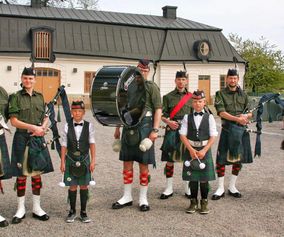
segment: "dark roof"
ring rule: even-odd
[[[9,5],[0,4],[0,54],[20,54],[31,53],[31,36],[30,29],[34,27],[43,26],[54,28],[54,52],[57,57],[61,55],[72,55],[77,57],[88,56],[130,59],[139,59],[145,57],[157,61],[201,61],[196,57],[193,46],[196,41],[206,39],[212,44],[212,55],[209,61],[216,62],[232,62],[232,59],[235,55],[240,63],[244,61],[223,35],[220,29],[202,24],[179,18],[175,19],[167,19],[163,17],[121,13],[54,8],[50,7],[38,8],[33,8],[29,6]]]
[[[138,14],[123,13],[102,11],[87,10],[83,10],[64,8],[45,7],[37,8],[28,6],[20,5],[11,5],[1,4],[0,11],[0,16],[31,18],[41,19],[62,20],[80,21],[87,22],[106,23],[123,25],[127,25],[151,28],[166,29],[178,29],[211,30],[215,30],[220,31],[221,29],[196,22],[189,20],[181,18],[173,19],[168,19],[162,16],[158,16]]]

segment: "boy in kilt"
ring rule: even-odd
[[[11,172],[11,168],[10,161],[7,144],[6,142],[4,130],[3,125],[4,127],[6,126],[1,123],[7,123],[6,112],[8,104],[8,95],[4,88],[3,89],[0,85],[0,120],[1,118],[0,125],[0,191],[4,194],[2,185],[1,181],[6,179],[10,179],[12,177]],[[4,227],[8,226],[8,222],[5,218],[0,215],[0,227]]]
[[[48,149],[44,139],[48,124],[48,118],[45,112],[45,105],[43,95],[34,90],[35,81],[35,71],[31,68],[24,68],[21,78],[22,85],[22,89],[10,96],[8,112],[11,124],[16,128],[13,141],[11,163],[13,176],[17,177],[15,187],[17,191],[18,207],[17,211],[12,220],[12,224],[19,224],[25,216],[25,198],[26,182],[27,176],[31,176],[33,199],[33,217],[42,221],[47,221],[49,217],[40,205],[40,192],[42,185],[41,174],[46,173],[53,172],[53,167]]]
[[[211,151],[211,148],[218,134],[215,121],[213,115],[205,112],[204,107],[206,103],[204,91],[196,90],[192,96],[192,103],[193,111],[183,118],[180,131],[180,138],[186,148],[183,170],[183,179],[191,182],[189,184],[191,191],[190,207],[185,211],[188,213],[195,213],[198,209],[198,203],[197,199],[198,195],[198,189],[200,185],[201,198],[200,205],[200,214],[205,214],[209,213],[207,196],[208,198],[209,185],[208,181],[215,180],[215,174]]]
[[[72,119],[66,123],[62,135],[61,160],[60,170],[64,175],[64,182],[66,186],[69,186],[68,197],[70,204],[70,210],[66,220],[67,223],[71,223],[75,221],[76,215],[77,186],[80,186],[80,201],[81,205],[80,218],[83,223],[88,223],[92,221],[87,215],[86,208],[88,197],[88,185],[92,178],[92,174],[95,168],[95,142],[94,133],[95,133],[93,124],[87,121],[83,120],[85,113],[85,107],[83,101],[72,101],[71,108]]]
[[[145,115],[135,129],[139,137],[138,141],[132,144],[131,139],[134,129],[123,128],[121,142],[121,149],[119,158],[123,163],[123,165],[124,195],[117,202],[113,203],[112,208],[115,209],[120,209],[127,206],[131,206],[133,201],[132,196],[133,168],[134,161],[139,162],[140,178],[139,210],[144,212],[150,210],[147,198],[148,185],[150,176],[149,173],[148,165],[152,163],[155,167],[155,159],[154,144],[152,145],[150,149],[144,152],[139,149],[140,142],[146,138],[149,138],[153,143],[157,140],[162,111],[162,106],[159,88],[154,82],[147,80],[150,69],[149,64],[149,60],[141,59],[137,67],[140,71],[145,82],[146,97],[145,108]],[[117,127],[114,134],[115,139],[120,139],[120,128]]]
[[[160,199],[167,199],[173,195],[173,182],[174,166],[174,162],[181,162],[183,157],[184,147],[180,140],[179,135],[179,130],[181,121],[184,115],[190,113],[191,103],[191,98],[192,94],[188,92],[186,88],[188,83],[188,79],[185,71],[177,71],[176,73],[175,82],[176,88],[164,96],[163,97],[163,110],[162,121],[166,124],[166,128],[164,140],[161,148],[162,152],[161,160],[166,162],[164,170],[166,177],[166,187],[165,191],[161,194]],[[190,198],[189,181],[184,181],[185,193],[186,197]]]
[[[246,130],[246,126],[249,122],[249,119],[252,118],[252,113],[245,113],[249,108],[249,100],[248,95],[238,86],[239,76],[236,69],[228,69],[226,80],[227,87],[220,91],[216,91],[215,102],[215,107],[218,114],[221,117],[222,129],[218,146],[216,162],[216,167],[218,178],[218,187],[216,191],[212,196],[212,200],[218,200],[225,196],[224,184],[225,170],[225,165],[232,165],[232,174],[228,189],[228,194],[233,197],[237,198],[241,198],[241,194],[236,187],[236,182],[243,163],[252,163],[253,161],[250,142],[250,138],[249,134]]]

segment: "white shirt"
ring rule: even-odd
[[[61,138],[61,145],[65,147],[67,147],[67,137],[68,127],[68,123],[66,123],[64,127],[64,129]],[[95,143],[95,132],[94,127],[92,123],[89,123],[89,142],[90,144]],[[83,126],[74,126],[74,128],[76,136],[77,141],[79,140],[81,135],[84,124],[84,122],[82,119],[81,121],[77,123],[83,123]],[[75,123],[75,121],[72,122]]]
[[[212,114],[210,114],[209,117],[209,136],[212,137],[218,136],[218,133],[215,120]],[[181,127],[179,131],[180,135],[184,135],[187,136],[188,130],[188,115],[186,114],[183,119],[181,123]],[[198,115],[193,115],[194,119],[194,122],[197,129],[199,129],[199,127],[203,117],[203,114],[202,116]],[[203,113],[206,113],[204,112],[206,111],[202,110]],[[194,110],[193,114],[195,112]]]

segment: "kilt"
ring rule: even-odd
[[[218,146],[217,154],[216,163],[223,165],[228,165],[235,164],[236,163],[229,162],[227,158],[229,154],[230,141],[230,137],[234,137],[233,130],[228,129],[227,125],[226,127],[222,127],[222,129]],[[244,131],[243,130],[242,136],[240,140],[240,161],[236,162],[237,164],[248,163],[252,163],[253,161],[252,153],[251,151],[250,136],[248,132]],[[244,127],[242,126],[234,125],[234,127],[237,126],[238,129],[242,129],[244,130]]]
[[[179,133],[179,129],[175,130],[167,130],[168,126],[166,129],[164,140],[162,145],[160,149],[162,150],[161,161],[174,162],[182,162],[183,160],[183,155],[185,151],[185,147],[183,143],[181,142]]]
[[[39,175],[45,173],[53,172],[54,171],[52,163],[49,152],[47,148],[42,151],[41,155],[46,163],[44,170],[38,171],[31,170],[28,166],[28,158],[27,145],[30,139],[30,134],[26,132],[22,132],[16,131],[13,141],[12,150],[11,164],[12,168],[12,175],[17,177],[22,176],[32,176]],[[45,145],[45,142],[44,137],[37,137],[37,139],[40,139],[41,143]]]
[[[73,156],[71,157],[68,155],[66,156],[65,163],[64,182],[66,186],[67,186],[88,185],[91,180],[90,163],[90,158],[88,153],[86,156],[81,156],[77,157]],[[85,175],[79,177],[73,176],[70,170],[72,162],[73,163],[77,161],[80,161],[82,166],[83,165],[86,166],[86,171]]]
[[[6,144],[5,134],[1,134],[0,137],[0,148],[1,152],[0,157],[1,168],[0,175],[0,180],[7,179],[11,178],[12,176],[12,172],[9,155],[8,151],[7,142]],[[2,173],[4,174],[1,174]]]
[[[194,170],[190,167],[192,166],[186,167],[184,163],[183,164],[183,169],[182,176],[183,180],[190,181],[210,181],[215,180],[215,173],[213,161],[212,156],[211,149],[209,149],[204,158],[206,161],[206,167],[202,170]],[[186,148],[186,150],[184,154],[184,160],[191,160],[191,157],[189,152]],[[199,148],[194,148],[197,150],[201,150],[202,148],[203,147]]]
[[[122,132],[121,145],[121,150],[119,156],[119,160],[124,161],[134,161],[138,162],[142,164],[153,164],[155,167],[155,161],[154,144],[152,145],[150,149],[145,152],[142,152],[139,148],[140,143],[143,139],[148,137],[152,130],[152,117],[144,117],[140,123],[134,128],[128,128],[124,127]],[[132,136],[131,135],[132,131],[137,134]],[[133,140],[133,142],[130,141]]]

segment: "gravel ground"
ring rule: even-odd
[[[90,111],[87,111],[86,119],[94,123],[96,128],[97,164],[94,176],[97,184],[94,188],[90,188],[91,197],[87,207],[89,216],[94,220],[88,224],[84,224],[77,220],[72,224],[65,224],[64,219],[68,213],[67,196],[67,188],[61,188],[57,185],[61,178],[59,170],[59,157],[55,151],[51,151],[55,172],[43,176],[42,206],[50,216],[50,220],[43,223],[32,218],[32,206],[30,180],[28,182],[26,201],[27,216],[20,225],[10,225],[0,230],[0,236],[42,236],[173,236],[258,236],[284,236],[284,192],[283,187],[284,151],[280,150],[280,144],[284,136],[284,131],[280,130],[281,122],[275,122],[271,124],[265,123],[263,130],[271,134],[262,136],[262,157],[255,159],[253,164],[244,165],[237,183],[237,186],[244,197],[239,200],[228,196],[218,201],[209,201],[210,214],[206,215],[194,214],[186,214],[185,210],[189,204],[189,200],[185,198],[181,176],[181,164],[176,165],[174,180],[174,196],[167,200],[160,200],[159,195],[164,190],[165,180],[163,173],[164,164],[160,160],[161,138],[156,143],[156,153],[157,169],[151,169],[152,180],[149,187],[148,200],[151,208],[149,212],[143,213],[138,210],[139,181],[137,164],[135,165],[133,191],[134,205],[120,210],[112,210],[110,205],[121,197],[123,188],[122,179],[122,164],[118,159],[118,154],[112,151],[111,146],[113,139],[113,128],[100,126],[93,118]],[[5,195],[1,195],[0,214],[4,216],[10,221],[15,213],[17,205],[16,194],[13,190],[14,178],[3,182],[5,189]],[[211,186],[210,197],[217,187],[217,181],[212,181]],[[231,167],[227,167],[225,184],[227,188]],[[12,135],[7,134],[8,145],[11,145]],[[218,141],[213,147],[213,154],[214,160]],[[252,146],[254,148],[255,135],[251,134]],[[63,127],[63,122],[58,125]],[[217,118],[217,123],[221,122]],[[79,200],[77,204],[79,210]]]

